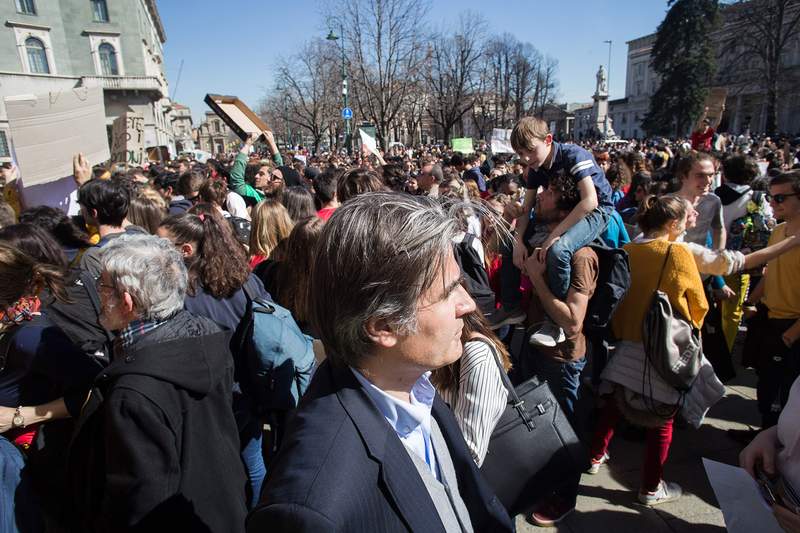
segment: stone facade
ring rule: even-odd
[[[753,133],[763,133],[766,123],[766,103],[765,92],[760,80],[756,62],[733,61],[735,56],[726,50],[726,40],[737,31],[726,12],[733,7],[722,9],[722,24],[711,36],[717,56],[717,72],[712,86],[727,89],[728,93],[725,112],[719,129],[737,134],[749,129]],[[657,34],[650,34],[628,42],[628,55],[626,73],[625,98],[609,101],[610,114],[618,134],[623,138],[641,138],[645,136],[641,124],[649,108],[650,100],[658,88],[659,78],[650,65],[650,57]],[[778,106],[778,130],[794,134],[800,132],[800,38],[796,37],[788,46],[783,59],[784,81],[781,85]],[[791,18],[799,7],[794,5],[786,18]]]
[[[195,143],[193,135],[193,124],[190,107],[173,102],[172,111],[170,115],[171,119],[172,129],[175,141],[175,149],[178,154],[184,151],[189,151],[195,149]]]
[[[227,124],[212,111],[208,111],[205,115],[205,121],[198,126],[197,133],[197,137],[199,145],[199,149],[206,151],[214,155],[225,153],[228,149],[230,144],[238,140],[238,136],[230,130]]]
[[[163,47],[166,37],[154,0],[36,0],[8,1],[0,2],[0,83],[0,151],[4,138],[12,143],[2,97],[23,94],[40,94],[87,86],[103,87],[107,125],[109,132],[114,119],[129,110],[145,117],[145,146],[167,146],[174,154],[175,148],[169,112],[168,88],[163,63]]]

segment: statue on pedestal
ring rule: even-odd
[[[597,87],[596,94],[603,94],[608,92],[607,83],[607,75],[604,66],[600,65],[599,69],[596,75],[597,83]]]

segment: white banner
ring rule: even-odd
[[[492,130],[491,145],[491,151],[493,154],[510,153],[515,153],[510,143],[511,129],[502,129],[496,128]]]

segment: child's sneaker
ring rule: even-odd
[[[650,492],[640,492],[638,496],[640,502],[647,506],[653,506],[679,499],[682,495],[682,488],[676,483],[666,482],[662,480],[659,485],[656,491]]]
[[[538,346],[553,347],[565,341],[566,339],[563,329],[549,321],[545,321],[540,325],[539,329],[532,334],[529,339],[529,343],[533,346]]]
[[[607,463],[610,459],[609,455],[606,451],[600,459],[591,459],[590,467],[587,471],[588,474],[594,475],[599,473],[601,466]]]
[[[519,308],[515,308],[510,310],[502,307],[494,311],[488,318],[490,329],[495,330],[507,325],[514,325],[522,323],[526,320],[527,316],[526,313]]]

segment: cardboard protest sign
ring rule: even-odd
[[[462,153],[463,154],[469,154],[474,152],[472,138],[452,138],[452,145],[453,151]]]
[[[710,89],[707,96],[704,104],[708,109],[706,116],[712,123],[712,124],[719,120],[723,112],[723,107],[727,99],[728,89],[723,87],[718,87]]]
[[[491,151],[493,154],[514,153],[510,140],[511,133],[512,129],[505,129],[495,128],[492,130],[491,145]]]
[[[124,113],[113,121],[112,130],[111,163],[124,163],[133,166],[141,166],[145,162],[144,141],[144,116],[133,113]]]
[[[98,87],[80,87],[73,89],[39,95],[29,95],[9,96],[4,99],[16,159],[22,181],[25,187],[53,182],[72,174],[72,156],[81,151],[92,165],[109,160],[110,155],[105,124],[105,110],[102,89]]]
[[[227,96],[211,94],[207,94],[204,101],[242,140],[246,140],[249,135],[253,133],[259,133],[269,129],[266,123],[248,107],[245,103],[235,96]]]

